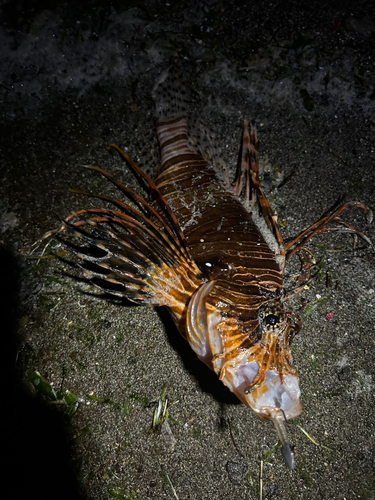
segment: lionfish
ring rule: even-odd
[[[263,419],[274,421],[282,446],[282,453],[289,467],[294,468],[294,451],[288,441],[284,421],[297,417],[302,412],[298,374],[292,363],[290,343],[302,324],[298,314],[283,309],[287,297],[283,285],[284,264],[294,253],[300,257],[302,265],[297,292],[310,277],[311,255],[303,246],[315,235],[336,231],[349,232],[369,240],[340,218],[340,214],[350,206],[360,208],[371,218],[371,211],[360,202],[347,203],[309,227],[296,237],[284,244],[277,222],[260,184],[256,132],[245,119],[243,130],[242,149],[235,179],[232,185],[223,174],[222,162],[210,162],[201,143],[189,141],[185,89],[173,70],[163,74],[153,90],[158,117],[157,134],[160,150],[160,162],[154,171],[153,180],[116,145],[111,145],[149,188],[150,198],[149,203],[104,170],[93,166],[87,167],[100,173],[119,188],[133,205],[105,196],[86,193],[110,202],[114,208],[85,209],[69,215],[58,230],[50,232],[45,237],[65,231],[80,241],[79,245],[69,244],[67,249],[81,259],[80,267],[84,268],[94,283],[106,292],[126,298],[139,305],[167,307],[179,331],[197,355],[241,401]]]

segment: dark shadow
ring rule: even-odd
[[[240,402],[232,392],[218,379],[217,375],[202,362],[198,358],[186,340],[180,334],[171,317],[166,308],[157,308],[160,317],[166,329],[169,342],[178,353],[182,360],[186,368],[196,379],[204,392],[212,394],[220,403],[231,404],[240,404]]]
[[[17,334],[18,316],[20,312],[19,297],[19,268],[17,260],[10,250],[0,246],[1,329],[2,333],[1,360],[2,372],[2,428],[3,432],[2,445],[2,461],[3,485],[8,485],[8,497],[16,499],[58,499],[83,500],[84,498],[79,492],[78,480],[73,470],[71,459],[72,454],[63,413],[52,408],[38,399],[28,396],[22,386],[16,364],[18,347]]]
[[[227,403],[238,404],[239,400],[219,380],[216,374],[200,361],[190,347],[187,341],[183,339],[179,332],[166,308],[160,307],[157,309],[160,317],[166,329],[169,341],[172,346],[179,354],[185,366],[188,370],[198,381],[202,390],[213,395],[220,403]],[[69,273],[65,271],[61,274],[74,282],[88,285],[90,283],[95,285],[102,290],[97,294],[81,289],[82,294],[95,297],[104,300],[112,301],[115,299],[120,302],[118,307],[133,307],[138,305],[123,297],[111,295],[111,285],[114,292],[125,289],[123,287],[117,291],[116,285],[112,285],[98,278],[87,278],[83,277],[78,274]],[[78,272],[83,268],[91,270],[86,264],[82,266],[78,266],[76,262],[62,257],[58,257],[61,262]],[[72,243],[63,242],[71,249]],[[91,268],[95,269],[94,263]]]

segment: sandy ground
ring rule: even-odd
[[[120,160],[104,150],[107,143],[116,142],[138,161],[155,126],[150,91],[157,76],[175,59],[183,68],[194,99],[191,107],[215,134],[229,168],[235,169],[244,117],[250,118],[257,127],[268,195],[288,239],[316,220],[342,196],[344,201],[358,200],[374,208],[375,190],[375,20],[373,3],[343,3],[327,8],[312,0],[302,9],[297,2],[261,2],[251,5],[232,1],[205,2],[134,2],[125,7],[118,2],[66,2],[49,9],[44,2],[3,2],[1,8],[0,48],[2,117],[1,122],[1,237],[3,392],[5,451],[4,484],[11,484],[12,498],[153,499],[375,499],[374,469],[375,413],[374,327],[375,319],[375,268],[373,251],[361,240],[355,252],[349,235],[329,235],[316,239],[309,247],[320,263],[317,279],[289,306],[304,316],[304,327],[293,343],[292,353],[299,371],[304,411],[288,428],[298,458],[295,471],[287,470],[278,449],[276,431],[239,403],[196,358],[178,334],[166,311],[131,306],[103,296],[65,275],[71,270],[51,254],[60,250],[54,241],[42,260],[35,259],[43,244],[29,257],[32,243],[70,212],[95,205],[96,201],[68,192],[69,187],[116,194],[116,190],[95,174],[80,168],[76,164],[96,164],[117,175],[129,186],[139,190],[135,179]],[[165,383],[169,420],[161,434],[150,432],[155,406]],[[374,224],[367,226],[360,210],[349,210],[345,218],[375,241]],[[315,440],[315,444],[301,431],[301,427]]]

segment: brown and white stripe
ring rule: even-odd
[[[208,163],[188,145],[187,123],[185,117],[180,117],[169,121],[159,123],[157,127],[157,134],[161,151],[161,163],[160,174],[172,166],[174,167],[185,166],[190,164],[197,163],[202,166]]]

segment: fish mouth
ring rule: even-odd
[[[281,445],[281,452],[286,463],[290,469],[295,469],[295,457],[293,448],[290,444],[286,430],[285,421],[289,419],[298,417],[303,409],[300,400],[300,393],[298,375],[289,373],[290,374],[283,375],[276,370],[269,369],[263,374],[261,384],[254,384],[254,380],[258,379],[260,369],[258,363],[253,362],[251,363],[246,363],[240,367],[238,371],[240,376],[244,377],[243,387],[249,381],[253,382],[249,387],[242,388],[243,402],[249,406],[263,419],[272,421],[278,434]],[[237,396],[241,399],[240,395],[236,391]]]
[[[244,376],[245,382],[239,386],[237,390],[242,391],[243,395],[241,399],[245,398],[246,404],[252,408],[260,417],[267,420],[274,419],[276,414],[278,419],[290,419],[295,418],[300,415],[302,408],[300,400],[300,395],[299,380],[297,374],[289,374],[283,375],[275,370],[267,370],[264,374],[264,379],[260,384],[253,387],[251,385],[259,372],[259,365],[255,361],[238,367],[238,377]],[[251,383],[246,386],[249,381]]]
[[[288,373],[284,375],[279,372],[275,369],[270,369],[262,373],[261,381],[253,384],[259,377],[260,370],[259,365],[256,361],[249,362],[245,359],[238,363],[225,366],[225,375],[222,380],[236,395],[245,405],[251,407],[258,416],[265,420],[285,420],[295,418],[302,412],[302,408],[300,397],[299,379],[297,373]]]

